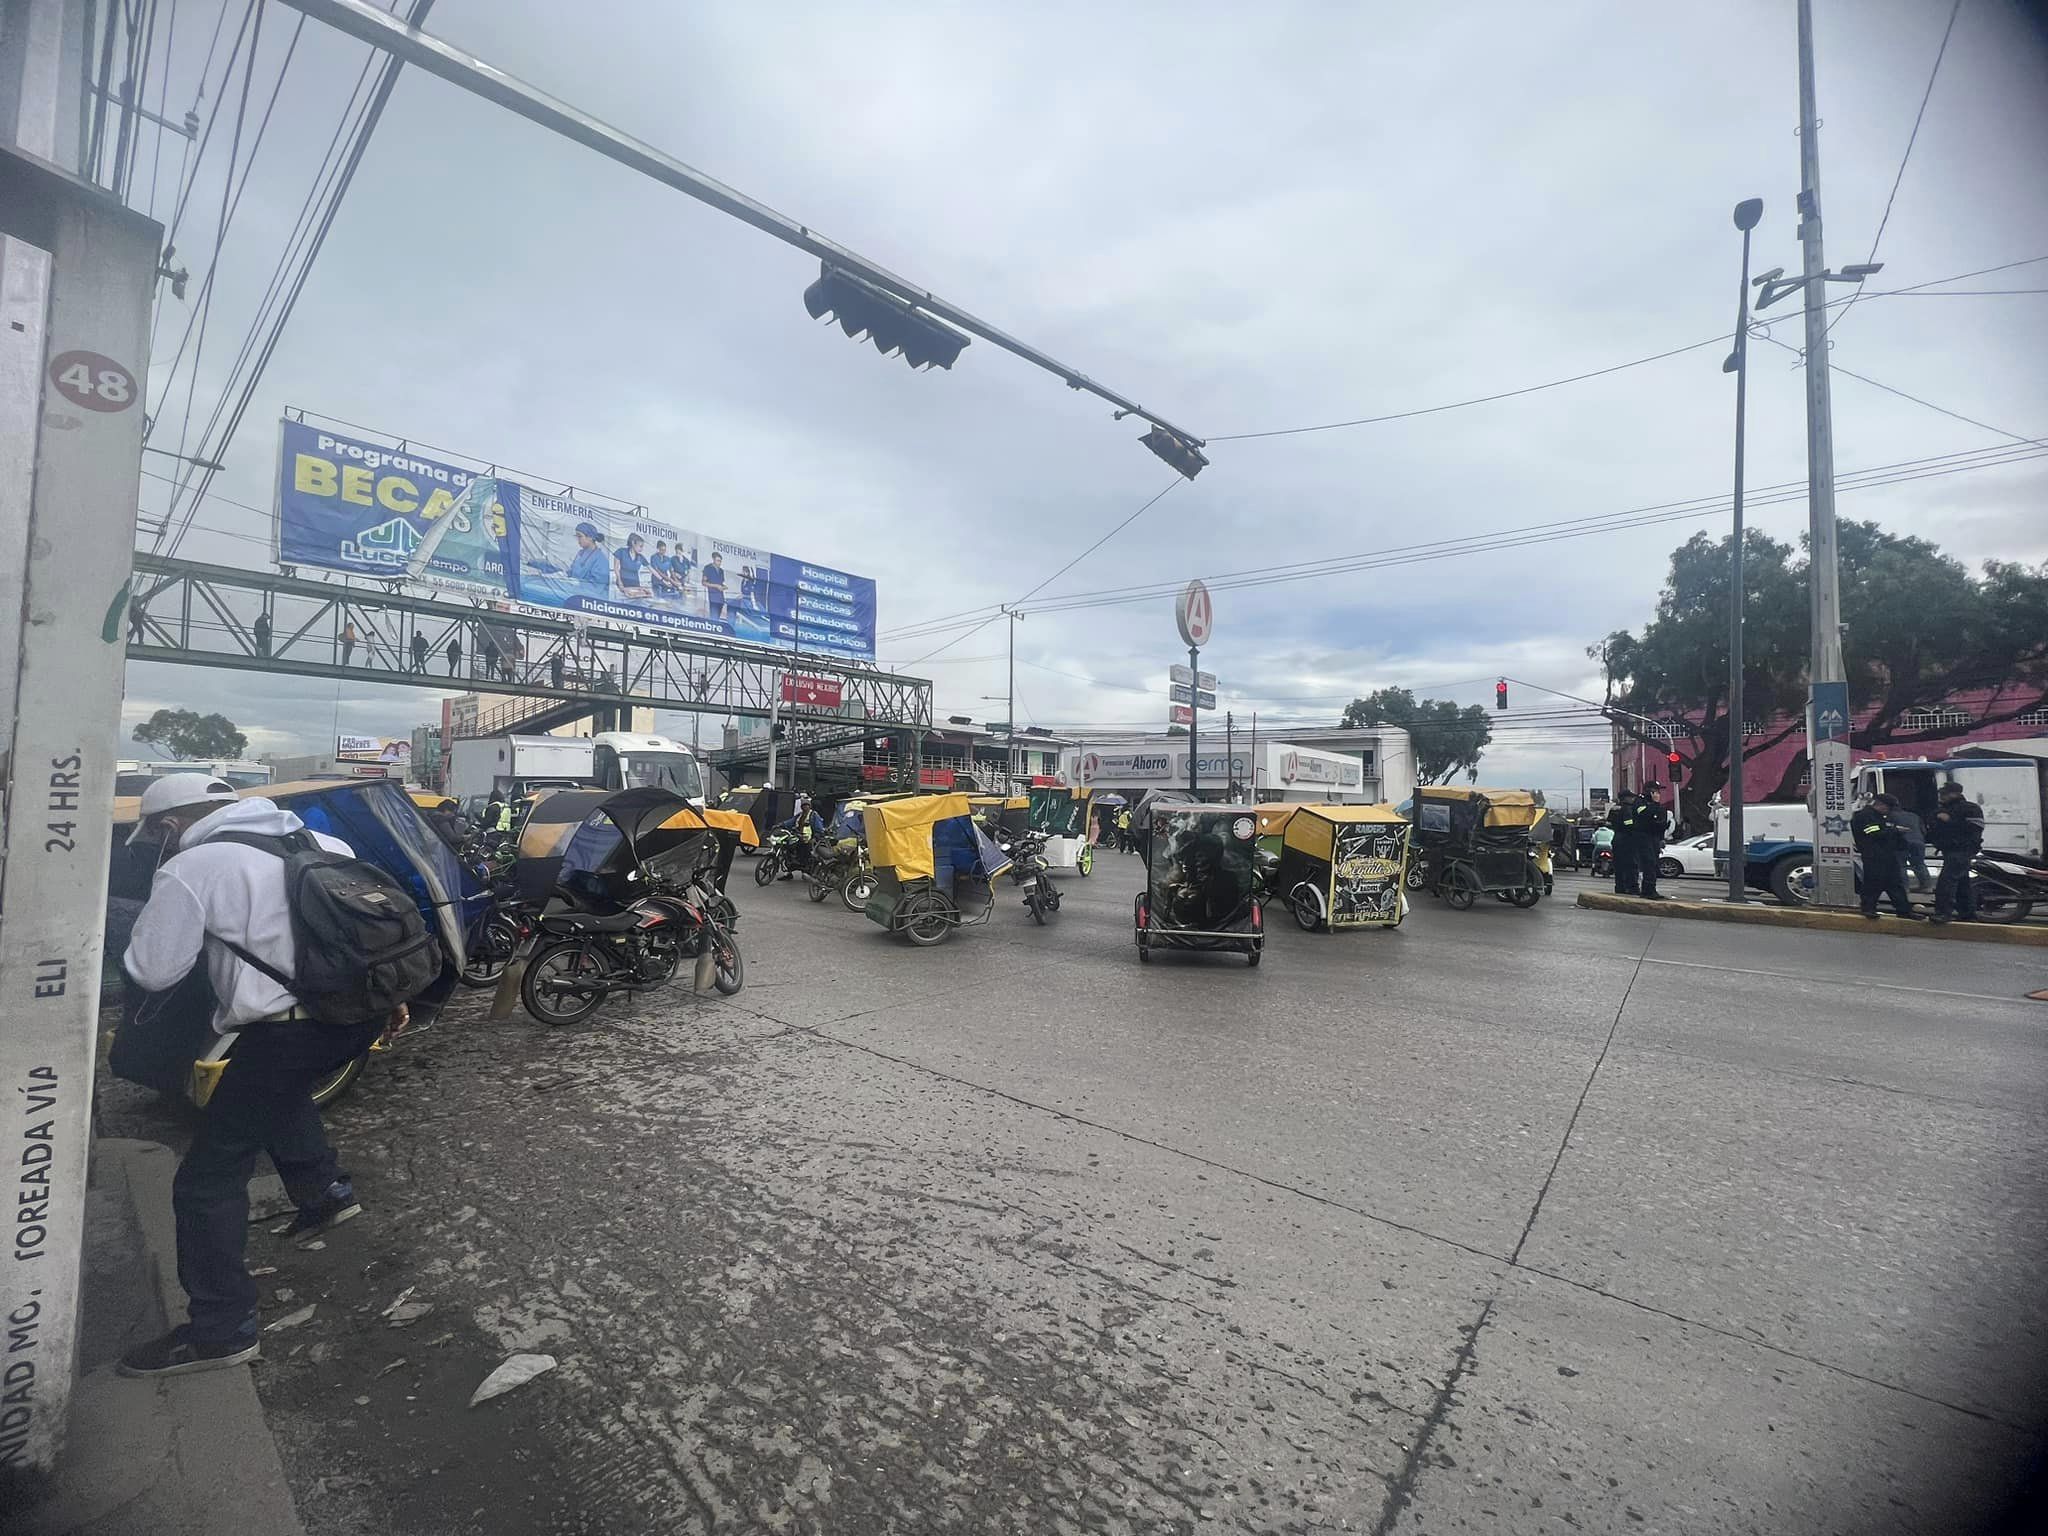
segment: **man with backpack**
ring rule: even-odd
[[[262,797],[239,798],[231,785],[201,773],[178,773],[157,778],[146,788],[133,841],[158,840],[165,850],[123,960],[129,978],[147,992],[167,991],[203,962],[216,1000],[213,1029],[237,1038],[173,1184],[179,1279],[189,1298],[189,1322],[123,1356],[119,1370],[129,1376],[164,1376],[233,1366],[258,1356],[257,1288],[245,1265],[249,1178],[266,1151],[299,1209],[288,1233],[302,1243],[361,1213],[354,1190],[329,1144],[311,1093],[316,1082],[365,1051],[383,1030],[405,1020],[405,1004],[439,975],[441,958],[410,895],[379,869],[355,859],[345,842],[307,829],[297,816]]]

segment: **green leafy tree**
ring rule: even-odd
[[[1407,688],[1383,688],[1346,705],[1339,723],[1343,729],[1389,724],[1409,731],[1419,779],[1429,783],[1446,783],[1461,771],[1476,780],[1477,765],[1492,735],[1492,722],[1484,706],[1461,706],[1450,700],[1418,699]]]
[[[1911,716],[1967,690],[1995,690],[1977,725],[1998,724],[2048,703],[2048,568],[1991,562],[1980,578],[1926,540],[1887,533],[1875,523],[1844,521],[1836,529],[1846,664],[1852,702],[1875,713],[1852,731],[1851,745],[1863,749],[1928,741],[1955,734],[1952,726],[1909,726]],[[1607,699],[1616,729],[1661,751],[1677,750],[1683,772],[1678,810],[1687,825],[1705,825],[1712,797],[1726,786],[1730,724],[1726,711],[1730,537],[1714,541],[1702,533],[1676,550],[1654,615],[1639,633],[1619,630],[1588,650],[1607,670]],[[1744,712],[1751,724],[1779,719],[1767,732],[1742,736],[1745,760],[1802,732],[1809,640],[1808,570],[1803,555],[1752,530],[1745,540]],[[1801,750],[1766,795],[1796,799],[1808,761]],[[1664,723],[1669,738],[1637,716]]]
[[[248,747],[246,737],[224,716],[217,713],[202,715],[190,710],[160,709],[131,732],[137,741],[159,748],[180,759],[232,759],[241,757]]]

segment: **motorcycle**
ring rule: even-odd
[[[805,874],[811,901],[821,903],[836,892],[848,910],[860,912],[874,889],[875,879],[865,843],[856,836],[839,840],[816,854]]]
[[[758,886],[765,887],[773,883],[782,874],[808,871],[814,857],[812,845],[791,829],[779,829],[772,832],[755,862],[754,879]]]
[[[2028,917],[2037,903],[2048,904],[2048,861],[2024,854],[1987,850],[1973,857],[1971,871],[1978,920],[1991,923],[2017,923]]]
[[[536,944],[520,986],[522,1004],[538,1021],[552,1025],[581,1023],[612,993],[650,991],[671,981],[684,958],[711,957],[713,986],[723,995],[735,995],[744,985],[744,962],[733,930],[692,881],[685,885],[660,884],[618,910],[602,910],[579,888],[565,885],[558,893],[577,904],[567,911],[537,915],[530,923]]]
[[[1049,877],[1049,861],[1045,855],[1046,835],[1035,832],[1012,834],[1008,843],[997,837],[998,844],[1011,859],[1010,878],[1024,889],[1024,903],[1037,924],[1044,925],[1048,915],[1058,913],[1062,895]]]

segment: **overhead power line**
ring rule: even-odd
[[[1319,560],[1252,569],[1204,579],[1214,591],[1258,587],[1327,577],[1371,568],[1414,563],[1575,538],[1688,519],[1715,512],[1727,504],[1726,492],[1678,501],[1649,504],[1619,512],[1539,523],[1474,535]],[[1839,473],[1837,479],[1840,490],[1869,488],[1996,467],[2048,456],[2048,438],[1902,461]],[[1156,600],[1176,593],[1185,584],[1182,579],[1047,597],[1034,605],[1034,612],[1054,612]],[[1808,483],[1803,478],[1754,489],[1745,499],[1757,506],[1803,499]],[[910,628],[898,633],[905,638],[925,638],[960,626],[957,621]],[[975,623],[976,628],[1000,615],[998,609]]]
[[[1865,263],[1873,264],[1908,165],[1963,1],[1954,0],[1907,141]],[[1830,322],[1824,334],[1830,335],[1854,307],[1857,295],[1852,292],[1847,303]]]

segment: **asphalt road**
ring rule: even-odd
[[[792,885],[739,887],[750,985],[730,1002],[671,989],[560,1032],[467,1010],[378,1064],[330,1123],[371,1209],[318,1253],[274,1255],[267,1317],[317,1303],[312,1321],[267,1337],[259,1381],[310,1531],[454,1533],[1342,1531],[1864,1532],[1971,1529],[2020,1477],[2045,1428],[2048,1005],[2023,996],[2048,982],[2037,951],[1654,920],[1573,909],[1568,880],[1538,909],[1419,907],[1400,931],[1314,936],[1277,926],[1262,968],[1221,956],[1136,961],[1128,926],[1136,862],[1108,855],[1044,930],[1008,898],[991,925],[922,952]],[[559,1368],[487,1406],[465,1407],[472,1388],[511,1350],[552,1352]],[[377,1315],[406,1290],[433,1310],[403,1329]]]

